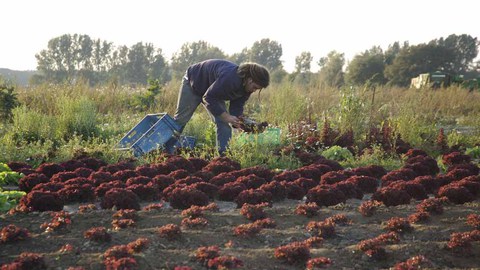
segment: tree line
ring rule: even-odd
[[[160,48],[156,48],[153,44],[140,42],[130,47],[124,46],[114,46],[112,42],[91,38],[87,35],[66,34],[49,40],[47,48],[36,54],[38,74],[32,77],[31,84],[37,84],[45,82],[73,82],[77,80],[87,80],[92,86],[114,81],[120,84],[145,85],[150,79],[164,83],[181,77],[189,65],[206,59],[217,58],[227,59],[239,64],[246,61],[256,62],[265,66],[271,71],[273,82],[288,80],[300,83],[307,83],[315,80],[324,85],[335,87],[341,87],[346,84],[353,85],[361,85],[366,83],[385,84],[400,86],[408,86],[411,78],[421,73],[438,71],[469,76],[480,76],[480,61],[475,62],[480,44],[477,38],[466,34],[458,35],[454,34],[417,45],[411,45],[407,42],[394,42],[385,51],[377,45],[354,56],[350,62],[346,63],[344,54],[333,50],[318,61],[319,71],[314,73],[310,71],[313,59],[311,52],[305,51],[295,58],[295,71],[289,74],[285,71],[282,64],[282,45],[278,42],[267,38],[254,42],[251,47],[245,48],[240,52],[229,55],[205,41],[190,42],[183,44],[170,60],[165,59]]]

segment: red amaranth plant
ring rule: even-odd
[[[0,243],[10,243],[30,238],[30,233],[27,229],[19,227],[13,224],[3,227],[0,231]]]
[[[275,258],[279,259],[291,265],[296,264],[304,264],[311,258],[310,250],[307,245],[301,242],[295,242],[275,248],[274,254]]]
[[[101,243],[104,242],[110,242],[111,240],[111,235],[108,233],[106,228],[104,227],[93,227],[84,232],[84,237],[89,240]]]

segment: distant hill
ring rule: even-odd
[[[24,86],[28,85],[29,80],[33,75],[37,73],[37,71],[24,71],[12,70],[4,68],[0,68],[0,76],[7,80],[11,81],[14,84],[21,85],[19,86]]]

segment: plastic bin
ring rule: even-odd
[[[147,115],[133,128],[120,140],[116,147],[118,149],[123,149],[121,148],[127,149],[129,148],[152,127],[167,113],[160,113],[158,114],[149,114]]]
[[[250,133],[241,133],[238,138],[237,140],[242,143],[255,142],[259,144],[280,144],[280,139],[281,129],[279,128],[268,128],[263,132],[258,134]]]
[[[183,134],[177,142],[176,147],[179,148],[185,148],[192,149],[195,147],[196,143],[196,138],[191,136],[183,136]]]
[[[158,148],[162,147],[168,140],[174,136],[180,137],[179,134],[180,127],[178,125],[168,114],[164,113],[158,121],[149,129],[136,141],[131,145],[135,156],[140,156]]]

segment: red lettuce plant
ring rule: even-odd
[[[237,226],[233,229],[234,235],[238,236],[251,237],[256,235],[264,228],[258,224],[253,223],[249,223],[247,224],[241,224]]]
[[[420,269],[429,268],[433,266],[430,260],[428,260],[425,256],[421,255],[417,255],[419,256],[414,256],[408,259],[404,262],[397,263],[394,267],[394,270],[405,270]]]
[[[93,227],[84,232],[84,237],[89,240],[92,241],[101,243],[106,242],[110,242],[111,240],[111,235],[108,233],[106,228],[104,227]]]
[[[255,205],[251,205],[251,204],[246,203],[244,204],[243,204],[240,210],[240,214],[244,215],[248,220],[255,221],[261,219],[266,218],[266,213],[263,209],[269,205],[265,203]]]
[[[218,246],[203,246],[198,248],[195,252],[195,259],[202,264],[202,265],[207,266],[209,260],[213,259],[220,256],[220,250]]]
[[[175,240],[180,238],[182,233],[182,232],[179,226],[174,224],[169,224],[159,227],[157,231],[159,236],[162,238],[166,238],[168,240]]]
[[[238,268],[243,266],[243,261],[233,256],[219,256],[209,260],[207,264],[208,268],[213,269],[218,269],[222,270],[227,269],[231,269]]]
[[[411,227],[410,223],[408,220],[408,219],[396,217],[393,217],[387,221],[386,228],[387,229],[391,231],[398,232],[398,233],[411,232],[413,229],[413,227]]]
[[[318,211],[320,210],[320,207],[314,202],[310,203],[300,204],[297,205],[295,210],[294,213],[298,215],[304,215],[310,218],[318,215]]]
[[[175,188],[168,197],[167,199],[170,203],[170,207],[177,209],[187,209],[193,205],[206,206],[209,202],[209,197],[203,192],[188,186],[183,188]]]
[[[150,243],[150,239],[141,237],[132,242],[128,243],[127,246],[129,253],[139,253],[147,249]]]
[[[18,185],[20,190],[28,193],[29,192],[37,185],[41,183],[45,183],[49,182],[49,178],[43,174],[39,173],[32,173],[30,174],[25,176],[20,179]]]
[[[41,212],[46,211],[61,211],[64,206],[64,202],[56,192],[31,191],[31,192],[21,198],[18,207],[21,211],[26,212],[37,211]]]
[[[55,231],[67,228],[71,223],[71,216],[68,212],[64,211],[61,211],[57,212],[51,212],[52,218],[51,222],[41,224],[40,228],[44,229],[47,232]]]
[[[19,227],[13,224],[3,227],[0,231],[0,243],[10,243],[30,238],[30,233],[27,229]]]
[[[332,264],[332,260],[326,257],[316,257],[318,258],[313,258],[308,260],[307,263],[306,270],[311,270],[323,268],[330,266]]]
[[[101,199],[101,205],[102,209],[110,209],[114,207],[114,206],[118,209],[131,209],[140,210],[139,198],[135,193],[129,190],[124,189],[120,188],[114,188],[106,192],[105,196]]]
[[[275,248],[274,254],[275,258],[279,259],[291,265],[296,264],[304,264],[311,258],[310,249],[304,243],[300,242],[295,242]]]
[[[11,269],[16,270],[22,270],[26,269],[31,270],[42,270],[47,269],[47,265],[45,261],[43,256],[41,254],[33,253],[23,252],[11,263],[10,264],[6,264],[2,266],[2,270],[4,269],[9,270]]]
[[[182,219],[181,224],[181,226],[185,228],[196,229],[200,229],[206,227],[208,224],[208,220],[202,217],[199,217],[195,218],[186,218]]]
[[[266,203],[271,204],[272,198],[272,194],[261,189],[252,189],[248,190],[245,190],[239,193],[235,200],[237,204],[237,208],[239,208],[245,204],[245,203],[252,204],[257,204]]]

